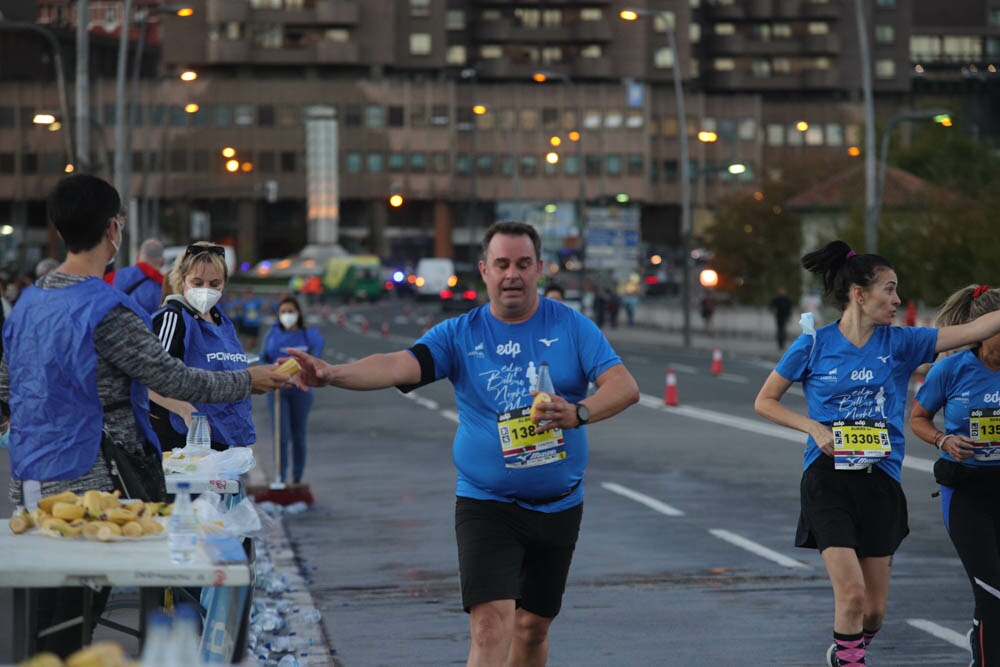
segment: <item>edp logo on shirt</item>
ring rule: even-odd
[[[851,372],[850,379],[853,381],[862,381],[866,383],[870,382],[874,377],[874,373],[866,368],[862,368]]]
[[[497,346],[496,351],[497,355],[509,355],[515,358],[521,351],[520,344],[509,339],[507,343]]]

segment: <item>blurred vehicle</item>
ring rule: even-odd
[[[442,310],[448,312],[465,312],[474,308],[481,303],[479,295],[477,291],[471,284],[465,283],[444,289],[439,294]]]
[[[450,258],[425,258],[418,261],[415,272],[416,297],[430,299],[438,297],[443,290],[456,287],[457,281],[454,263]]]
[[[182,256],[188,246],[185,245],[181,246],[170,246],[164,247],[164,264],[162,272],[165,274],[171,269],[178,258]],[[237,271],[237,264],[235,248],[229,245],[222,245],[225,252],[224,256],[230,277]]]
[[[385,292],[385,283],[380,259],[374,255],[355,255],[343,257],[335,257],[328,260],[323,284],[326,294],[347,301],[351,299],[377,301]]]
[[[305,278],[311,276],[323,276],[327,269],[327,262],[331,259],[341,257],[350,257],[349,253],[341,245],[334,244],[310,244],[303,247],[297,254],[278,259],[272,259],[261,261],[249,271],[249,277],[258,278],[280,278],[293,280],[297,278]],[[296,284],[291,286],[297,289]]]
[[[416,278],[415,274],[397,266],[383,267],[386,290],[394,292],[397,296],[413,297],[416,290],[415,286]]]

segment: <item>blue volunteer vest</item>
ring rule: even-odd
[[[184,351],[184,361],[187,366],[213,371],[247,370],[247,358],[233,324],[226,315],[219,310],[221,320],[219,326],[194,315],[190,310],[174,300],[166,307],[180,312],[185,324]],[[245,446],[253,444],[257,439],[252,417],[252,403],[249,397],[239,401],[224,403],[204,403],[192,402],[198,411],[207,414],[212,441],[230,446]],[[179,433],[187,433],[187,427],[180,416],[170,412],[170,425]]]
[[[95,277],[70,286],[53,289],[29,287],[23,291],[3,328],[3,336],[9,371],[11,424],[10,435],[11,474],[14,479],[49,481],[74,479],[88,472],[96,461],[102,436],[104,410],[97,391],[97,358],[93,338],[95,328],[111,309],[120,305],[132,310],[150,327],[150,318],[130,297]],[[133,411],[144,436],[159,449],[158,440],[149,423],[148,391],[134,379],[129,390]]]
[[[128,294],[150,314],[159,309],[162,301],[162,286],[143,272],[138,266],[129,266],[116,271],[114,278],[114,287]]]

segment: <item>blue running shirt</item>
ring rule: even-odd
[[[521,502],[526,508],[555,513],[581,503],[583,495],[582,477],[589,457],[585,428],[562,431],[563,442],[545,451],[551,458],[525,453],[523,457],[505,456],[501,439],[506,417],[532,404],[531,388],[540,363],[548,362],[556,394],[575,404],[586,397],[588,383],[621,361],[595,323],[565,304],[542,298],[535,314],[525,322],[510,325],[493,317],[487,303],[459,317],[443,321],[424,334],[414,345],[426,345],[434,361],[434,379],[448,378],[454,386],[460,422],[453,443],[453,457],[457,470],[457,495],[474,499],[506,501],[549,499],[574,489],[567,497],[543,505]]]
[[[807,402],[809,417],[828,426],[840,419],[886,419],[892,454],[875,464],[899,482],[901,463],[905,450],[903,427],[909,378],[919,365],[933,361],[938,329],[912,327],[876,326],[869,340],[860,349],[847,340],[839,330],[838,321],[816,330],[815,344],[812,336],[803,334],[790,346],[774,370],[790,382],[801,382]],[[812,437],[808,435],[804,458],[804,469],[808,468],[822,453]]]
[[[1000,371],[994,372],[985,367],[971,349],[941,359],[933,364],[916,396],[918,403],[932,414],[944,407],[945,433],[970,436],[970,412],[978,409],[991,412],[1000,408]],[[991,466],[1000,464],[1000,458],[990,461],[981,461],[971,457],[961,463],[971,466]],[[980,442],[998,442],[1000,438],[992,433],[984,433],[975,439]],[[941,457],[951,461],[956,460],[942,449]]]

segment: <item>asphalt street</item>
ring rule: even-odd
[[[819,555],[793,546],[803,437],[760,420],[752,411],[752,399],[778,356],[773,341],[761,336],[696,336],[691,350],[679,349],[679,332],[641,327],[606,332],[641,386],[642,400],[617,418],[588,427],[591,450],[582,530],[561,614],[551,629],[550,666],[822,665],[832,626],[832,597]],[[453,528],[454,474],[450,446],[457,418],[450,384],[439,382],[405,396],[394,390],[367,392],[319,389],[312,416],[306,478],[317,501],[309,511],[285,517],[285,524],[338,664],[348,667],[465,664],[469,623],[460,602]],[[963,643],[972,609],[970,588],[943,528],[929,468],[933,449],[911,438],[903,482],[909,499],[911,535],[896,556],[887,620],[869,655],[873,665],[965,665],[969,657]],[[331,363],[405,347],[442,315],[435,307],[392,302],[346,309],[342,326],[335,311],[321,321]],[[271,478],[270,426],[263,399],[255,398],[260,473]],[[662,405],[666,368],[676,372],[680,405],[671,409]],[[711,374],[711,350],[718,345],[724,353],[724,372]],[[9,628],[9,597],[0,597],[0,620]],[[792,405],[802,404],[801,394],[788,397]]]

